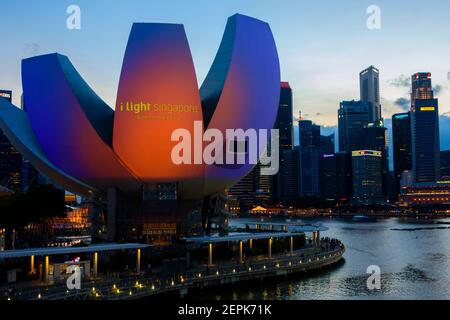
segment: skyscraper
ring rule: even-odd
[[[21,190],[22,162],[22,156],[12,145],[4,133],[0,131],[0,185],[4,186],[8,188],[16,191]],[[12,103],[12,92],[7,90],[0,90],[0,99],[3,98]]]
[[[229,195],[234,198],[240,198],[241,209],[246,210],[250,209],[255,203],[255,198],[254,196],[257,192],[259,198],[264,198],[267,203],[282,201],[284,196],[283,185],[290,182],[282,180],[286,175],[281,174],[283,169],[286,170],[286,166],[282,167],[285,160],[289,163],[292,157],[292,152],[284,153],[283,150],[293,150],[293,99],[292,90],[288,82],[280,82],[280,98],[277,116],[274,128],[279,130],[279,146],[280,166],[279,173],[274,176],[261,176],[261,165],[256,166],[248,176],[244,178],[231,189]],[[285,154],[289,159],[284,159]],[[270,200],[268,195],[270,195]]]
[[[403,172],[406,171],[412,170],[412,157],[411,134],[411,128],[410,113],[402,113],[393,115],[392,120],[393,146],[393,151],[395,187],[395,192],[398,197],[400,190],[400,184]]]
[[[340,201],[345,202],[350,200],[353,194],[352,173],[352,160],[351,153],[347,152],[338,152],[335,154],[336,168],[336,199]]]
[[[361,203],[370,204],[379,201],[383,198],[382,179],[380,172],[382,169],[382,152],[370,150],[362,150],[358,151],[352,151],[353,187],[353,200],[357,203]]]
[[[381,108],[379,84],[379,70],[373,66],[371,66],[360,73],[360,97],[361,101],[368,103],[369,107],[369,122],[376,122],[381,119]]]
[[[334,199],[336,184],[336,179],[335,174],[336,168],[334,159],[335,147],[335,136],[336,135],[332,134],[328,136],[321,135],[320,139],[321,141],[321,148],[319,156],[319,171],[320,195],[322,199]],[[332,183],[332,185],[329,184]]]
[[[439,113],[438,100],[434,98],[430,73],[417,73],[412,76],[412,95],[411,122],[412,144],[412,157],[413,169],[415,176],[416,182],[434,182],[440,178],[440,148],[439,125]]]
[[[382,158],[382,169],[379,174],[380,174],[382,181],[382,191],[383,195],[387,198],[388,194],[388,185],[389,163],[388,133],[387,128],[384,127],[384,122],[382,118],[376,122],[368,124],[363,130],[364,144],[364,150],[370,150],[377,151],[381,152]]]
[[[320,140],[321,138],[321,153],[322,155],[327,154],[334,154],[335,152],[335,135],[334,133],[332,134],[327,136],[321,135]]]
[[[294,149],[290,149],[282,150],[282,154],[279,156],[284,160],[280,163],[279,174],[279,194],[280,192],[279,201],[285,206],[290,206],[295,205],[296,201],[299,196],[299,147],[295,147]]]
[[[229,190],[228,195],[232,198],[236,199],[239,203],[240,208],[243,213],[253,208],[255,204],[255,199],[256,185],[257,181],[256,176],[259,171],[254,169],[242,179],[234,186]]]
[[[363,129],[369,122],[369,104],[365,102],[352,100],[354,101],[344,101],[340,103],[340,107],[338,111],[339,142],[339,150],[342,151],[351,152],[355,150],[360,150],[364,149],[364,144]]]
[[[427,100],[434,99],[434,94],[432,86],[431,73],[417,73],[412,76],[412,85],[411,100],[413,108],[416,100]]]
[[[337,194],[337,167],[335,153],[331,154],[326,154],[322,155],[321,164],[321,186],[320,191],[321,195],[321,199],[328,201],[332,201],[336,200]]]
[[[278,112],[275,127],[275,129],[279,129],[280,139],[279,144],[281,150],[292,149],[293,147],[293,99],[292,90],[288,82],[282,82],[280,86],[281,91],[280,94],[280,100]]]
[[[276,122],[274,127],[279,130],[280,137],[279,144],[280,168],[279,173],[272,177],[272,184],[273,198],[274,202],[290,203],[294,197],[298,195],[298,168],[293,167],[293,162],[298,167],[298,150],[294,151],[293,130],[293,97],[292,90],[288,82],[281,82],[280,87],[280,99]],[[296,185],[295,190],[292,189],[292,185]],[[292,174],[293,171],[297,172],[293,177]]]
[[[256,205],[263,205],[268,206],[272,204],[273,198],[272,191],[273,187],[272,180],[272,176],[264,175],[262,174],[261,170],[268,167],[260,163],[253,169],[255,172],[255,189]]]
[[[300,172],[300,197],[317,197],[320,195],[319,184],[319,161],[321,149],[321,142],[320,127],[312,123],[312,121],[300,119],[299,124],[300,144],[299,148]]]

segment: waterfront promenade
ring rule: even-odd
[[[100,277],[94,281],[84,281],[80,290],[67,290],[65,283],[57,284],[50,286],[23,285],[15,290],[13,294],[10,293],[7,299],[32,300],[124,300],[137,299],[171,293],[183,296],[193,289],[198,288],[204,288],[247,281],[284,276],[320,269],[334,264],[340,261],[345,251],[344,245],[340,243],[331,247],[328,242],[321,242],[321,246],[316,246],[315,250],[307,249],[298,250],[287,254],[273,255],[271,259],[261,256],[253,257],[240,264],[229,262],[220,263],[213,266],[204,266],[189,270],[184,273],[169,275],[156,274],[127,276],[117,279],[111,279]]]

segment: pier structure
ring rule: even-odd
[[[320,233],[328,228],[319,225],[268,223],[258,223],[258,225],[244,227],[245,232],[239,229],[224,236],[215,235],[183,238],[187,249],[197,248],[201,251],[207,248],[207,256],[204,261],[188,267],[179,272],[173,272],[162,268],[158,270],[151,267],[141,269],[141,257],[148,245],[132,243],[128,244],[103,244],[79,247],[30,249],[0,252],[0,259],[30,257],[30,271],[34,272],[35,258],[43,257],[45,266],[44,277],[39,285],[32,283],[17,286],[14,297],[9,295],[7,299],[48,300],[81,299],[89,300],[94,299],[135,299],[170,293],[174,293],[184,296],[191,290],[236,283],[290,275],[321,269],[338,263],[342,258],[346,248],[338,239],[320,238]],[[80,290],[68,290],[65,282],[57,281],[50,283],[48,272],[51,257],[55,255],[86,253],[92,254],[92,262],[76,261],[71,263],[82,264],[88,273],[83,276]],[[131,250],[136,253],[136,268],[112,278],[98,272],[99,253],[118,250]],[[235,258],[221,259],[213,254],[217,245],[238,248],[239,252]],[[272,245],[278,240],[284,240],[278,243],[278,250],[274,251]],[[266,254],[261,254],[265,241],[267,245]],[[244,255],[244,246],[250,253],[258,251],[254,254]],[[55,267],[51,276],[55,277]]]
[[[198,246],[207,245],[208,249],[208,266],[214,266],[214,246],[220,243],[233,243],[238,244],[239,250],[239,263],[244,263],[244,256],[243,252],[245,242],[251,250],[253,246],[253,241],[258,240],[267,241],[267,258],[272,260],[272,251],[274,239],[289,239],[289,256],[295,256],[294,243],[295,238],[303,237],[310,242],[310,247],[315,248],[320,245],[320,232],[328,230],[328,228],[318,225],[294,223],[296,224],[286,223],[255,222],[255,223],[246,224],[245,232],[234,232],[225,236],[221,236],[217,234],[209,236],[195,237],[184,238],[189,243],[195,244]],[[310,238],[307,237],[307,234],[311,234]]]

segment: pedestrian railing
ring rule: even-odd
[[[340,244],[334,247],[316,254],[302,255],[291,255],[275,256],[271,259],[252,261],[241,264],[221,264],[216,267],[205,267],[169,276],[137,276],[120,279],[101,279],[97,281],[83,281],[81,290],[67,290],[66,285],[55,285],[42,288],[23,288],[6,299],[35,300],[48,300],[81,299],[85,300],[92,299],[132,299],[201,286],[217,282],[238,281],[242,278],[250,278],[275,273],[282,270],[286,271],[305,270],[313,269],[317,265],[321,266],[331,264],[339,260],[345,251],[344,245]]]

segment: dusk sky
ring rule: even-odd
[[[4,4],[0,13],[0,29],[2,33],[0,68],[0,88],[14,90],[14,104],[19,104],[21,91],[20,66],[21,59],[36,55],[57,52],[67,55],[81,74],[90,85],[110,106],[114,106],[122,60],[132,22],[163,22],[184,24],[191,48],[200,86],[210,67],[218,48],[228,17],[236,13],[246,14],[268,22],[272,29],[279,52],[283,80],[290,82],[294,92],[294,115],[301,109],[303,116],[325,126],[335,126],[337,122],[337,109],[341,100],[359,99],[359,71],[373,64],[381,71],[381,92],[384,118],[407,107],[404,102],[409,98],[409,79],[412,74],[419,71],[431,72],[439,101],[442,116],[441,127],[444,147],[450,147],[446,140],[449,121],[445,114],[450,112],[450,98],[448,74],[450,70],[450,21],[448,17],[450,2],[439,0],[418,1],[412,2],[405,0],[344,0],[309,1],[297,0],[163,0],[112,0],[30,1],[20,0],[10,1],[2,0]],[[81,30],[70,30],[66,29],[67,7],[76,3],[81,9]],[[369,30],[366,26],[368,6],[373,4],[381,8],[381,30]]]

